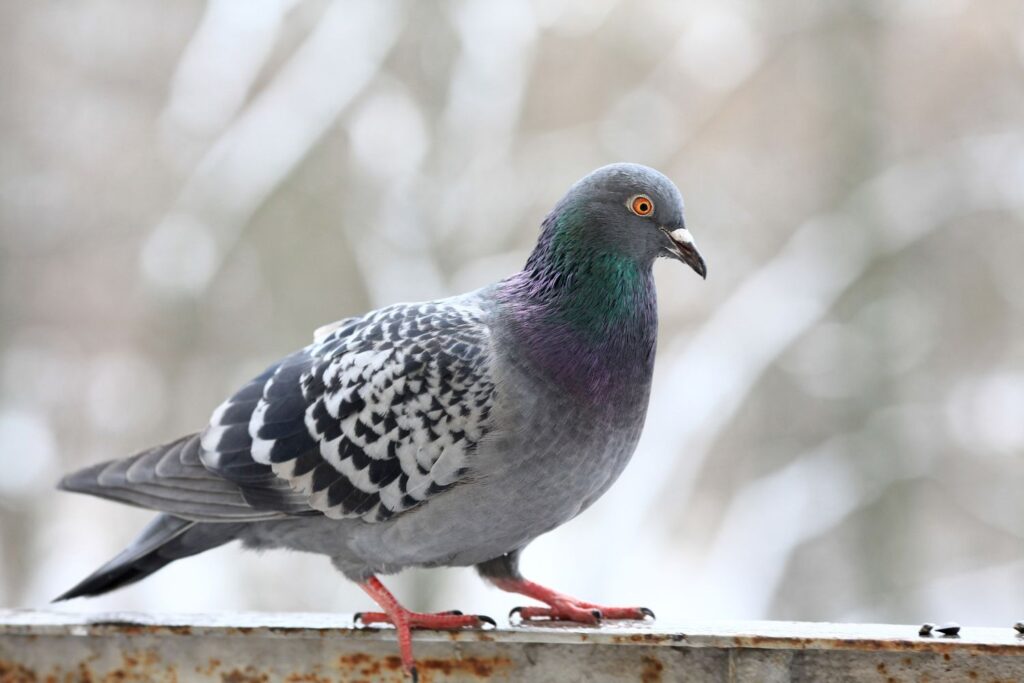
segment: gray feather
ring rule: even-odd
[[[60,601],[78,597],[101,594],[141,580],[172,561],[193,555],[233,540],[241,530],[241,526],[225,524],[208,525],[185,520],[168,515],[158,515],[127,548],[53,601]]]
[[[641,166],[622,164],[601,168],[575,185],[545,220],[537,246],[522,272],[473,293],[433,302],[390,306],[319,329],[312,344],[272,365],[217,407],[204,431],[125,459],[96,465],[66,477],[61,487],[169,513],[153,529],[88,588],[107,591],[176,557],[238,537],[250,548],[282,547],[328,555],[345,574],[357,580],[407,567],[484,563],[520,549],[587,508],[615,481],[634,452],[643,425],[652,377],[657,324],[652,262],[668,254],[704,273],[703,262],[684,228],[682,199],[668,178]],[[639,213],[629,208],[640,194],[655,210]]]
[[[142,452],[129,458],[101,463],[70,474],[60,482],[59,489],[84,493],[141,507],[162,511],[195,521],[258,520],[280,516],[281,512],[255,509],[245,499],[240,488],[208,471],[196,459],[196,464],[185,464],[181,458],[182,450],[195,447],[198,441],[197,435],[190,435],[171,443]],[[158,465],[166,461],[178,463],[170,466],[179,476],[166,477],[158,474]]]

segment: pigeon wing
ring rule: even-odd
[[[474,450],[489,428],[494,392],[490,363],[490,332],[481,309],[466,303],[439,302],[387,307],[361,318],[347,319],[322,329],[312,345],[290,356],[249,383],[217,409],[201,438],[201,460],[208,470],[236,484],[253,507],[274,508],[278,498],[283,512],[294,514],[295,496],[302,497],[309,508],[333,518],[360,517],[370,522],[387,520],[454,486],[470,472]]]

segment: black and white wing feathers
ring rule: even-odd
[[[279,501],[287,514],[293,514],[296,494],[310,507],[332,518],[360,517],[367,521],[382,521],[412,508],[461,481],[471,470],[473,452],[489,428],[494,392],[490,363],[490,335],[481,310],[472,304],[443,302],[392,306],[318,330],[317,341],[267,370],[220,406],[201,437],[201,459],[207,469],[240,486],[244,497],[257,507],[273,508]]]

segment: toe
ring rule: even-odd
[[[627,607],[623,608],[617,607],[602,607],[604,618],[618,620],[644,620],[648,618],[652,620],[656,618],[653,611],[645,607]]]

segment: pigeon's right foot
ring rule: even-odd
[[[407,610],[397,600],[380,582],[376,577],[372,577],[360,585],[382,608],[384,612],[365,612],[354,615],[357,626],[368,626],[378,624],[394,625],[398,633],[398,639],[403,668],[414,682],[418,681],[418,674],[412,652],[411,628],[423,629],[454,630],[466,628],[482,628],[486,625],[497,626],[493,619],[480,615],[465,615],[457,611],[452,611],[435,614],[418,613]]]
[[[654,612],[646,607],[608,607],[580,600],[547,588],[521,578],[492,578],[491,581],[500,589],[521,594],[546,603],[545,607],[536,606],[516,607],[509,614],[510,619],[517,616],[524,622],[538,620],[561,621],[598,625],[604,620],[643,620],[655,618]]]

